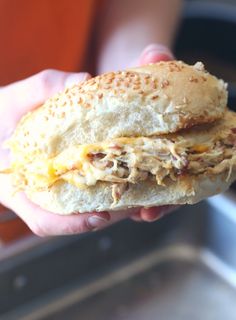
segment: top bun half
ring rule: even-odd
[[[66,148],[72,145],[95,143],[119,137],[138,137],[143,136],[147,137],[170,133],[196,125],[211,122],[222,117],[227,103],[226,84],[204,70],[203,64],[199,62],[192,66],[186,64],[180,61],[170,61],[157,63],[120,72],[113,72],[101,75],[73,86],[49,99],[43,106],[28,114],[21,120],[10,143],[13,152],[33,156],[42,154],[46,157],[51,157],[61,152]]]

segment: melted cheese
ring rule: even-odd
[[[202,153],[208,151],[210,147],[211,146],[204,144],[206,145],[204,145],[198,144],[200,145],[195,145],[190,149],[198,153]]]
[[[199,173],[197,164],[201,165],[203,164],[193,160],[197,159],[198,155],[202,157],[206,160],[206,167],[213,159],[221,161],[219,157],[224,157],[223,149],[218,150],[213,142],[204,138],[198,139],[194,136],[187,139],[183,136],[176,136],[172,135],[171,138],[160,137],[152,138],[141,137],[137,138],[118,138],[108,142],[86,145],[72,146],[61,153],[54,158],[46,160],[42,159],[26,163],[23,161],[16,161],[12,166],[12,171],[17,172],[25,178],[29,187],[40,188],[50,186],[59,180],[63,180],[81,189],[94,185],[99,181],[108,181],[114,183],[124,183],[126,182],[137,183],[138,179],[143,179],[139,172],[148,172],[154,175],[158,184],[163,184],[163,180],[168,175],[175,178],[176,170],[186,170],[187,166]],[[125,171],[124,167],[118,168],[117,161],[123,162],[131,170],[138,169],[134,177],[130,173],[130,180],[125,176],[123,177],[122,170]],[[95,158],[100,153],[105,155],[101,158]],[[188,160],[192,157],[192,166],[188,164]],[[112,169],[108,166],[110,161],[113,164]],[[100,167],[95,165],[98,163],[103,165]]]

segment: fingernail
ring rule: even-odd
[[[70,87],[74,85],[80,83],[78,82],[84,81],[90,78],[90,75],[87,73],[74,73],[70,75],[66,78],[65,83],[65,87]]]
[[[170,49],[167,47],[161,44],[152,44],[148,46],[144,49],[143,53],[147,53],[152,51],[165,52],[171,53]]]
[[[100,216],[93,216],[89,217],[87,221],[88,223],[89,228],[95,230],[95,229],[99,229],[105,226],[109,220],[104,218]]]
[[[163,45],[160,45],[154,44],[145,48],[142,54],[142,56],[146,58],[147,59],[151,59],[155,56],[158,55],[161,61],[162,60],[173,59],[174,57],[169,48]]]

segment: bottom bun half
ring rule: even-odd
[[[35,203],[45,209],[58,214],[67,215],[75,213],[80,213],[96,211],[110,211],[121,210],[133,207],[148,207],[173,204],[193,204],[198,202],[207,197],[226,191],[230,185],[236,178],[236,169],[231,174],[229,179],[226,172],[216,176],[203,175],[195,177],[183,177],[177,181],[168,181],[165,186],[160,186],[154,181],[150,179],[137,184],[130,184],[128,190],[124,193],[119,201],[114,205],[112,194],[112,183],[100,182],[95,186],[82,190],[70,184],[63,182],[59,182],[46,191],[27,193],[27,196]]]

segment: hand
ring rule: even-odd
[[[6,168],[9,164],[9,152],[2,148],[3,142],[9,138],[13,132],[18,122],[24,114],[41,105],[44,101],[57,92],[62,90],[66,87],[90,77],[88,73],[67,73],[51,70],[46,70],[35,75],[29,78],[7,86],[0,89],[0,117],[1,121],[0,132],[0,168]],[[14,189],[11,183],[11,179],[8,175],[0,174],[0,202],[7,207],[13,210],[18,216],[22,218],[36,235],[43,236],[80,233],[100,228],[108,225],[128,216],[131,212],[119,212],[111,216],[108,212],[95,213],[89,213],[67,216],[62,216],[51,213],[42,209],[28,200],[23,192],[16,193],[13,197]]]
[[[147,209],[132,209],[116,212],[113,215],[108,212],[97,212],[66,216],[62,216],[54,214],[42,209],[38,206],[29,201],[23,192],[16,193],[13,197],[14,191],[11,182],[11,178],[6,175],[0,175],[0,202],[14,211],[18,216],[22,218],[35,234],[42,236],[59,235],[81,233],[102,228],[127,217],[131,217],[135,220],[153,221],[162,216],[164,211],[169,210],[169,206]],[[0,115],[2,122],[0,129],[0,168],[9,166],[9,155],[8,151],[2,148],[3,142],[10,137],[21,117],[29,111],[39,106],[47,99],[55,93],[64,89],[64,87],[69,86],[75,83],[90,78],[89,74],[85,73],[67,73],[51,70],[46,70],[29,78],[7,86],[0,89]],[[140,65],[155,62],[158,60],[171,58],[171,54],[162,47],[155,48],[153,45],[146,48],[141,55],[137,64]]]

